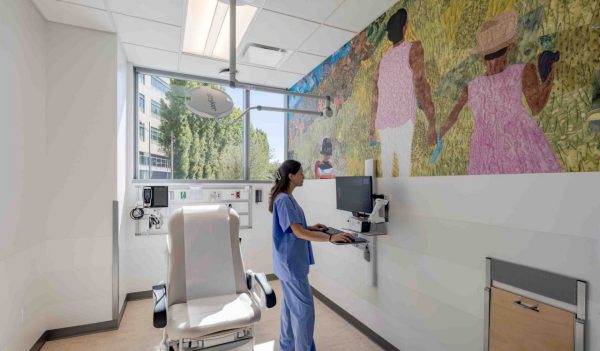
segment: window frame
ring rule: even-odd
[[[250,175],[250,134],[251,112],[248,112],[243,118],[243,145],[242,152],[243,170],[242,179],[225,179],[221,180],[209,179],[139,179],[139,145],[137,135],[137,130],[134,136],[134,151],[135,159],[132,183],[164,183],[168,184],[207,183],[240,184],[261,184],[259,183],[271,184],[274,180],[255,180],[249,179]],[[152,75],[185,80],[191,80],[222,85],[223,86],[230,86],[230,82],[226,80],[175,72],[171,72],[134,66],[133,69],[133,83],[134,95],[139,93],[138,85],[139,83],[138,74],[149,75],[152,82]],[[288,113],[282,112],[284,121],[284,156],[286,159],[288,152]],[[246,110],[250,105],[250,90],[243,88],[237,88],[243,90],[244,98],[244,103],[243,110]],[[134,125],[139,124],[139,115],[138,102],[134,106]],[[284,101],[284,107],[289,107],[288,96],[281,94]],[[268,87],[278,89],[277,87]],[[149,162],[151,162],[151,155]]]

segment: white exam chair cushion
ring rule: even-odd
[[[241,328],[248,326],[260,320],[261,313],[260,308],[247,293],[224,295],[205,298],[199,298],[187,301],[187,303],[180,303],[170,306],[168,310],[168,315],[167,332],[171,339],[180,339],[184,338],[197,339],[215,333],[222,334],[223,331]]]

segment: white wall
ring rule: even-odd
[[[45,94],[46,84],[45,21],[30,1],[8,0],[0,2],[0,76],[2,80],[0,87],[0,106],[2,106],[0,136],[3,163],[0,174],[0,272],[2,311],[0,315],[0,350],[27,350],[46,328],[46,321],[43,311],[45,299],[41,284],[39,259],[44,253],[44,236],[41,218],[46,209],[42,181],[46,174],[45,153]]]
[[[112,320],[112,201],[118,198],[117,189],[117,110],[123,106],[117,106],[117,35],[52,23],[48,23],[47,30],[47,104],[46,117],[47,129],[46,156],[49,168],[43,173],[48,197],[48,207],[45,225],[47,258],[44,267],[46,290],[48,301],[48,329],[58,328]]]
[[[485,281],[485,257],[489,256],[583,279],[589,281],[589,350],[600,350],[600,215],[600,173],[580,173],[576,174],[554,174],[446,177],[418,177],[407,179],[378,178],[378,191],[391,196],[389,235],[379,238],[378,287],[368,287],[368,265],[357,248],[324,244],[314,244],[316,265],[311,268],[310,278],[312,285],[373,330],[403,351],[428,350],[481,350],[483,337],[483,292]],[[333,180],[308,180],[294,194],[304,209],[309,223],[320,222],[343,226],[347,213],[335,210],[335,186]]]

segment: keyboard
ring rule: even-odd
[[[352,241],[347,243],[345,242],[333,242],[334,244],[339,245],[347,244],[364,243],[369,242],[366,239],[354,236]],[[325,233],[330,235],[334,235],[339,233],[343,233],[344,231],[339,230],[335,228],[328,227],[327,229],[323,231]]]

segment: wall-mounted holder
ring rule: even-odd
[[[533,268],[491,258],[486,258],[486,285],[484,295],[485,304],[484,315],[484,351],[494,351],[494,345],[500,345],[506,349],[549,350],[542,345],[552,336],[557,337],[546,326],[553,328],[557,325],[556,321],[559,315],[568,322],[561,325],[572,326],[573,330],[560,330],[572,340],[572,350],[570,342],[563,350],[585,351],[585,330],[587,311],[587,282],[577,279]],[[520,313],[531,322],[527,325],[544,332],[534,333],[518,329],[517,323],[522,320]],[[509,338],[521,342],[527,342],[540,348],[507,344]],[[519,297],[507,300],[509,308],[505,308],[499,304],[495,304],[495,300],[515,296]],[[507,331],[506,325],[527,335],[516,335],[514,339]],[[554,322],[550,324],[543,324],[549,320],[544,315],[544,309],[553,315]],[[492,306],[496,306],[501,313],[492,317]],[[494,338],[495,333],[500,333],[501,328],[502,338]],[[509,319],[507,324],[502,324],[503,319]],[[506,315],[512,309],[514,313]]]

